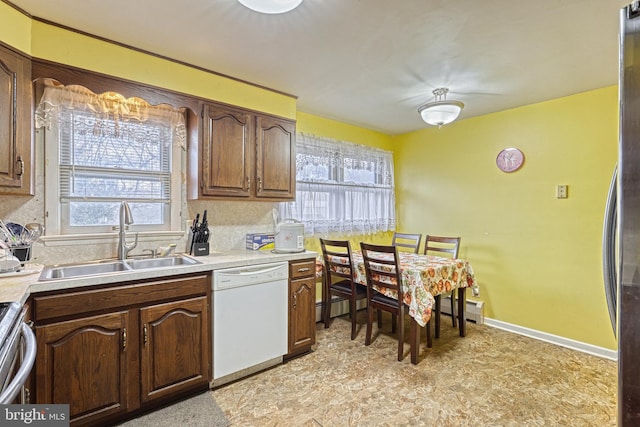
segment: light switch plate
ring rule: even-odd
[[[569,197],[568,196],[567,191],[568,193],[568,186],[566,185],[559,185],[558,184],[557,189],[556,197],[560,199],[565,198]]]

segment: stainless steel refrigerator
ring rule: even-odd
[[[620,59],[619,98],[620,116],[618,165],[611,184],[605,217],[603,245],[603,267],[605,279],[605,289],[613,328],[618,337],[618,426],[640,426],[640,1],[635,1],[622,9],[620,15]]]

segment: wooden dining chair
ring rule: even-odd
[[[352,324],[351,333],[351,340],[355,339],[356,333],[356,322],[357,300],[361,300],[366,298],[366,287],[353,281],[353,268],[351,250],[349,241],[344,241],[320,239],[321,248],[323,253],[324,269],[323,283],[324,287],[323,294],[323,321],[325,328],[329,327],[330,321],[332,298],[335,295],[345,299],[349,300],[349,311]]]
[[[419,249],[422,237],[422,235],[420,234],[402,233],[394,232],[392,239],[392,246],[398,247],[398,250],[407,250],[412,251],[417,254],[419,253]]]
[[[360,243],[364,264],[367,283],[367,324],[365,346],[371,345],[372,327],[374,319],[374,311],[385,311],[391,313],[393,318],[397,318],[398,360],[402,360],[404,356],[404,302],[398,253],[396,246],[384,246],[369,244],[362,242]],[[385,288],[390,291],[397,293],[397,299],[385,295],[376,289]],[[381,258],[385,254],[391,254],[391,257]]]
[[[430,235],[426,234],[424,253],[426,255],[446,256],[457,259],[461,240],[461,237],[450,237]],[[435,336],[437,339],[440,335],[439,325],[440,327],[440,320],[441,294],[434,296],[436,303],[436,315]],[[454,328],[457,326],[456,320],[455,299],[455,292],[450,292],[452,324]]]

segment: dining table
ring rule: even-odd
[[[410,319],[411,363],[417,364],[420,341],[420,327],[428,326],[434,310],[436,311],[435,321],[436,337],[438,337],[440,316],[439,315],[439,297],[437,303],[435,297],[442,294],[457,292],[458,296],[457,308],[459,324],[459,336],[466,336],[466,288],[478,286],[470,262],[466,259],[438,257],[438,256],[398,251],[399,261],[404,294],[404,301],[408,308]],[[351,250],[353,271],[353,281],[367,286],[365,267],[362,253],[358,250]],[[397,293],[390,289],[383,288],[377,290],[387,296],[397,299]],[[374,253],[375,258],[392,260],[393,255],[384,253]]]

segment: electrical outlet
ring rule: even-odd
[[[560,199],[569,197],[568,196],[567,194],[568,190],[568,186],[566,185],[558,185],[557,188],[557,192],[556,197]]]

